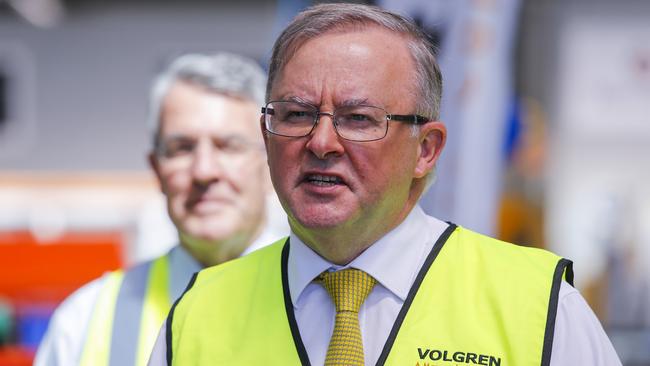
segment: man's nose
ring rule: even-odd
[[[209,144],[204,143],[196,145],[192,158],[193,159],[191,169],[192,178],[196,181],[206,183],[220,178],[223,173],[222,163],[217,155],[218,153],[217,148],[208,143]]]
[[[320,159],[325,159],[328,155],[333,154],[336,156],[341,155],[344,151],[344,147],[340,142],[340,138],[336,131],[332,114],[328,113],[320,113],[319,119],[310,136],[306,146],[313,153]]]

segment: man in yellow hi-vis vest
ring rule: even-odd
[[[375,365],[444,366],[475,365],[508,366],[557,365],[621,365],[598,320],[572,285],[571,262],[546,251],[507,244],[426,215],[416,203],[429,183],[446,138],[446,127],[438,120],[441,95],[441,77],[434,53],[426,37],[412,21],[373,6],[340,3],[313,6],[300,13],[276,40],[271,58],[265,105],[260,118],[273,184],[288,215],[291,235],[250,255],[197,273],[184,295],[174,305],[154,348],[149,365]]]
[[[127,270],[112,272],[84,286],[71,296],[56,310],[36,358],[35,365],[105,365],[145,365],[159,329],[172,303],[182,292],[193,273],[203,268],[224,262],[274,240],[284,234],[270,224],[265,211],[267,198],[271,203],[274,195],[271,187],[263,144],[258,125],[258,104],[263,101],[266,75],[254,61],[232,54],[221,53],[212,55],[189,54],[176,59],[155,81],[151,91],[150,120],[154,136],[154,147],[149,159],[167,201],[168,212],[178,231],[179,244],[164,256]]]

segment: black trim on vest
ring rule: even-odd
[[[566,274],[565,279],[573,288],[574,286],[574,281],[573,262],[569,260],[564,259],[569,262],[568,263],[566,266],[565,270]]]
[[[306,350],[302,341],[295,317],[293,306],[291,299],[288,278],[288,269],[289,245],[289,238],[287,238],[283,247],[281,257],[281,270],[283,291],[285,307],[289,325],[297,352],[303,366],[310,366],[310,362]]]
[[[176,307],[179,303],[183,297],[193,286],[198,276],[199,272],[195,272],[189,282],[185,290],[181,296],[175,301],[170,310],[166,322],[166,353],[167,365],[170,366],[172,365],[172,327],[174,311]]]
[[[573,276],[572,261],[565,259],[560,259],[557,264],[554,272],[550,295],[547,317],[546,327],[543,345],[541,366],[546,366],[550,365],[556,317],[559,299],[559,292],[565,269],[567,274],[566,277],[567,282],[573,286]]]
[[[413,284],[410,289],[407,297],[399,313],[393,326],[379,358],[376,364],[378,366],[384,365],[393,345],[400,328],[421,284],[423,281],[429,269],[449,237],[457,227],[457,225],[450,222],[448,227],[437,240],[421,268]]]

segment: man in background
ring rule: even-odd
[[[236,55],[221,53],[214,55],[189,54],[178,58],[155,80],[150,97],[150,118],[154,133],[154,147],[148,158],[167,202],[168,212],[178,231],[179,244],[165,255],[127,270],[109,273],[77,290],[55,311],[46,334],[36,356],[35,365],[145,365],[157,333],[172,303],[182,292],[194,272],[235,258],[281,236],[268,230],[265,204],[273,196],[263,143],[259,130],[259,105],[264,101],[265,73],[254,61]]]

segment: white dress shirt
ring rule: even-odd
[[[421,267],[434,245],[449,224],[425,214],[417,205],[401,224],[379,240],[346,266],[338,266],[328,262],[308,247],[294,234],[290,234],[290,251],[288,261],[288,282],[297,323],[301,337],[312,365],[323,365],[335,320],[335,307],[325,289],[312,280],[325,270],[336,270],[351,267],[365,271],[376,279],[377,283],[360,309],[359,319],[362,335],[366,365],[374,365],[379,358],[394,322]],[[601,325],[578,291],[565,282],[561,283],[551,362],[551,366],[573,366],[577,365],[606,366],[620,365],[618,358]],[[165,326],[163,326],[155,345],[149,364],[151,366],[166,366]]]

